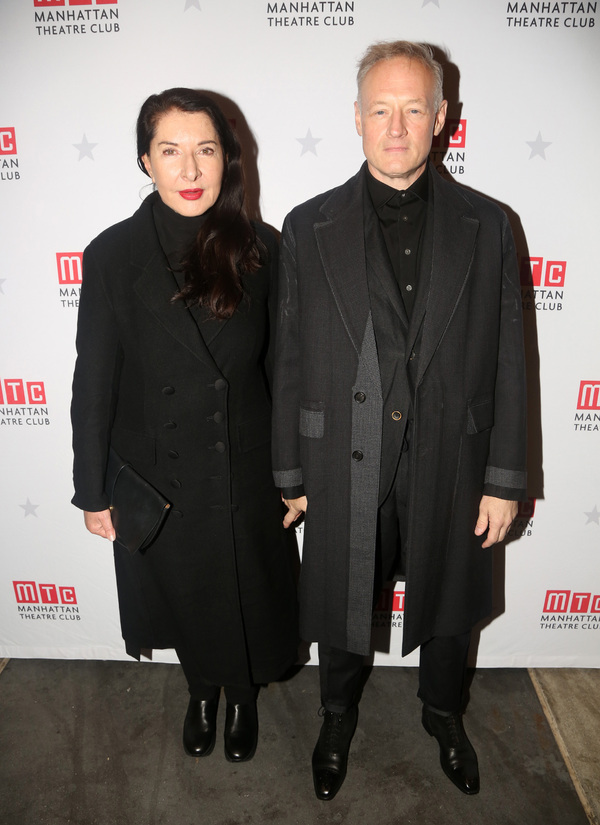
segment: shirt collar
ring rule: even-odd
[[[367,167],[367,185],[375,209],[379,209],[391,200],[395,196],[404,192],[406,193],[401,203],[412,201],[415,197],[427,203],[429,191],[429,174],[428,165],[426,165],[425,170],[413,184],[405,190],[398,190],[382,182],[375,178]]]

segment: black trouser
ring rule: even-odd
[[[471,635],[470,630],[457,636],[436,636],[421,645],[418,696],[431,708],[444,712],[457,712],[461,709],[464,678],[469,644]],[[383,585],[397,569],[405,571],[401,538],[406,535],[408,474],[408,455],[405,451],[400,460],[394,484],[389,494],[378,510],[378,529],[373,600],[375,606]],[[325,709],[335,712],[343,712],[355,702],[360,683],[364,657],[360,655],[319,643],[321,702]]]
[[[203,677],[198,663],[194,657],[190,655],[184,646],[177,646],[176,651],[188,683],[188,689],[192,699],[203,701],[213,699],[219,694],[221,686],[212,684]],[[256,700],[259,690],[259,686],[251,684],[245,685],[225,685],[224,690],[227,702],[231,704],[253,704]]]
[[[462,705],[462,697],[467,655],[471,631],[457,636],[434,637],[420,647],[419,684],[418,697],[432,709],[447,713],[459,712]],[[319,644],[319,666],[321,690],[321,702],[325,709],[338,713],[343,712],[355,703],[360,684],[364,657],[350,652]]]

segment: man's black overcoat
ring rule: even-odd
[[[205,311],[171,300],[178,287],[158,241],[151,208],[157,194],[149,196],[133,216],[103,232],[85,250],[77,339],[78,356],[74,376],[72,414],[74,437],[74,505],[93,512],[109,506],[103,488],[109,444],[173,503],[162,533],[142,557],[114,545],[122,629],[129,653],[139,657],[140,648],[184,646],[198,661],[205,678],[216,684],[262,683],[278,677],[296,658],[296,607],[290,556],[281,524],[281,501],[270,471],[270,398],[263,365],[269,340],[269,305],[278,253],[273,235],[261,226],[256,229],[269,251],[269,261],[258,272],[243,277],[245,297],[229,322],[209,320]]]
[[[403,648],[404,655],[434,635],[454,635],[467,631],[491,609],[491,553],[473,533],[482,493],[516,501],[525,494],[525,385],[520,286],[512,234],[505,214],[489,201],[442,179],[431,166],[433,200],[424,238],[417,298],[406,333],[406,365],[410,381],[413,419],[410,440],[406,588]],[[274,390],[274,476],[280,488],[304,484],[308,499],[301,572],[301,636],[362,654],[369,653],[381,450],[382,408],[381,378],[368,289],[363,204],[365,166],[352,180],[294,209],[285,221],[282,240],[277,354]]]

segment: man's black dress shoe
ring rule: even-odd
[[[225,755],[227,760],[231,762],[241,762],[251,760],[255,753],[258,739],[258,720],[256,702],[249,704],[233,704],[227,703],[224,739],[225,743]]]
[[[200,700],[190,699],[183,727],[183,743],[185,751],[189,756],[200,757],[208,756],[214,748],[216,735],[216,721],[219,698],[218,694],[214,699],[206,700]]]
[[[440,763],[445,773],[452,782],[463,792],[470,795],[478,793],[480,788],[477,756],[465,732],[460,713],[442,715],[431,710],[427,706],[423,706],[422,723],[426,731],[437,739],[440,747]]]
[[[329,800],[333,799],[343,784],[346,774],[349,749],[356,728],[358,716],[358,708],[354,706],[343,713],[324,711],[324,718],[319,737],[312,756],[312,766],[314,787],[317,798],[323,800]]]

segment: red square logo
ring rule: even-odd
[[[82,262],[83,252],[56,252],[56,258],[59,284],[64,285],[82,284]]]
[[[24,383],[22,379],[4,379],[2,382],[4,391],[3,395],[0,387],[0,403],[9,405],[14,404],[20,405],[25,404],[25,398]]]
[[[600,410],[600,381],[581,381],[577,405],[577,409],[588,410]]]
[[[525,286],[533,285],[534,287],[538,287],[541,285],[543,266],[543,257],[524,257],[521,258],[520,275],[521,284]]]
[[[467,119],[447,119],[443,128],[439,135],[433,138],[432,147],[435,149],[457,149],[466,147],[466,137]]]
[[[30,404],[46,404],[46,400],[45,387],[43,382],[26,382],[28,400]]]
[[[0,128],[0,155],[11,155],[17,153],[15,129],[11,127]]]
[[[74,587],[63,586],[58,588],[62,605],[63,604],[77,604],[77,600],[75,591]]]
[[[446,122],[446,126],[448,134],[447,144],[449,149],[456,148],[466,148],[466,131],[467,123],[466,119],[450,119]]]
[[[562,590],[554,591],[550,590],[546,592],[546,597],[544,605],[543,612],[554,613],[568,613],[569,599],[571,592],[570,590]]]
[[[581,592],[574,592],[572,596],[571,604],[569,612],[576,613],[587,613],[590,605],[592,594],[589,592],[585,593]]]
[[[564,286],[566,269],[566,261],[552,261],[548,260],[546,263],[545,274],[545,285],[551,287],[560,287]]]
[[[57,589],[55,584],[44,584],[40,583],[38,586],[41,597],[41,602],[44,604],[59,604]]]
[[[393,612],[404,612],[405,595],[405,591],[394,591],[393,598]]]
[[[39,599],[36,584],[34,581],[13,581],[13,585],[17,603],[32,604],[39,603]]]

